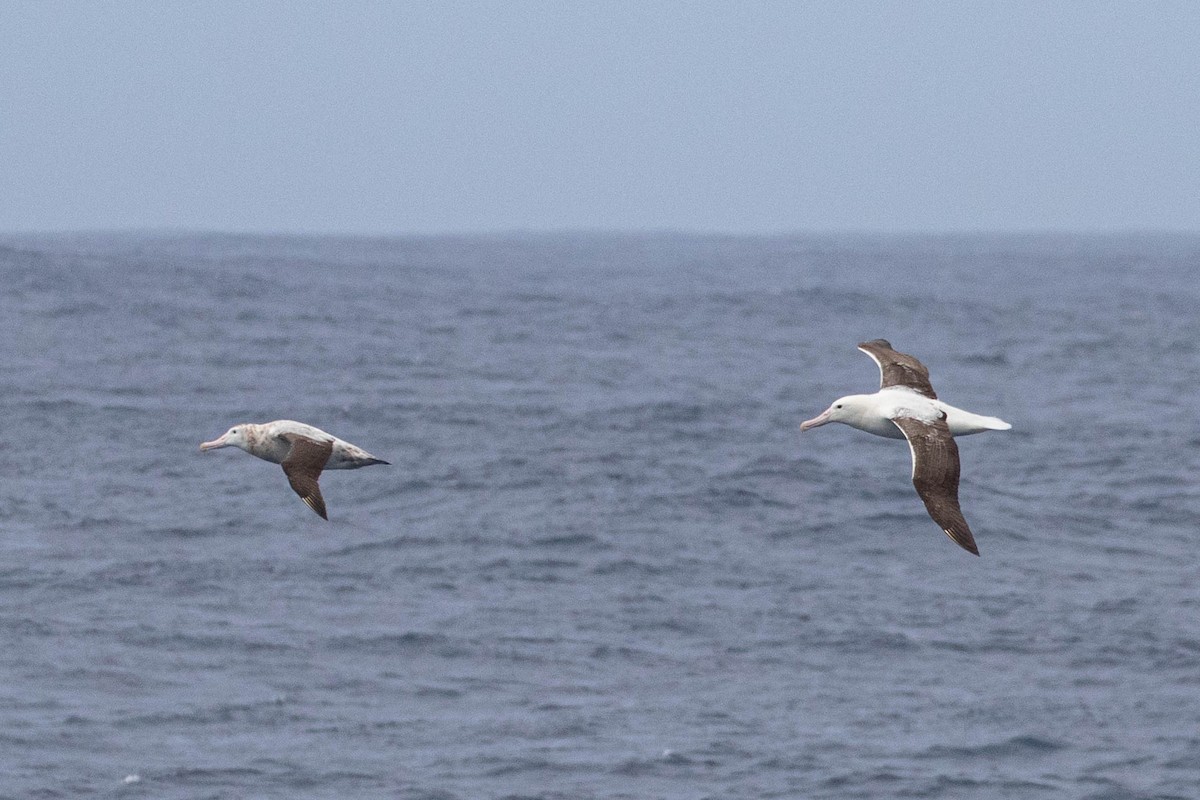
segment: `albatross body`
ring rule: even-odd
[[[311,509],[324,519],[328,519],[326,508],[318,483],[320,472],[329,469],[355,469],[376,464],[390,464],[358,447],[313,426],[291,420],[278,420],[260,424],[247,423],[236,425],[216,440],[201,443],[200,450],[205,451],[232,446],[237,447],[263,460],[281,464],[292,488]]]
[[[959,506],[958,491],[960,468],[958,450],[953,437],[993,430],[1008,430],[1012,426],[998,418],[971,413],[938,400],[929,380],[928,369],[914,357],[895,351],[887,340],[879,339],[860,344],[858,348],[875,360],[881,371],[881,389],[873,394],[850,395],[840,398],[818,416],[801,424],[802,432],[835,421],[880,436],[908,440],[913,461],[912,480],[930,515],[951,539],[968,551],[978,555],[978,548]]]
[[[850,395],[839,399],[818,417],[801,423],[801,430],[807,430],[831,422],[840,422],[872,434],[889,438],[902,439],[906,436],[892,421],[893,416],[903,409],[931,414],[945,413],[947,426],[952,436],[963,436],[991,430],[1008,430],[1012,426],[998,418],[975,414],[950,405],[939,400],[918,395],[919,399],[914,401],[914,392],[907,388],[884,388],[873,394]]]

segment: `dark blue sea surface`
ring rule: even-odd
[[[1200,238],[1160,236],[730,237],[604,235],[373,239],[208,236],[90,235],[0,237],[3,391],[0,395],[0,797],[9,798],[590,798],[1194,798],[1200,795],[1200,578],[1196,554],[1200,508]],[[1014,429],[960,439],[963,504],[983,557],[961,551],[930,520],[911,486],[908,447],[841,426],[797,430],[841,394],[875,391],[879,370],[854,345],[878,336],[925,361],[943,400],[1009,421]],[[278,467],[233,449],[201,454],[197,446],[236,423],[283,418],[308,421],[394,463],[322,476],[329,523],[302,505]]]

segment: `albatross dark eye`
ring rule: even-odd
[[[842,404],[837,404],[836,403],[835,408],[840,409],[843,407]]]

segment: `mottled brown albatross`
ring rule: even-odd
[[[312,510],[324,519],[328,519],[325,503],[318,482],[321,471],[329,469],[355,469],[376,464],[390,464],[358,447],[312,426],[290,420],[277,420],[261,424],[247,423],[236,425],[216,440],[201,443],[200,450],[205,451],[232,446],[237,447],[259,458],[281,465],[293,489]]]

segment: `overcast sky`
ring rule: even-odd
[[[417,233],[567,229],[686,230],[724,232],[1058,230],[1200,230],[1200,2],[1178,2],[589,2],[18,2],[0,2],[0,231],[156,228],[270,232]]]

